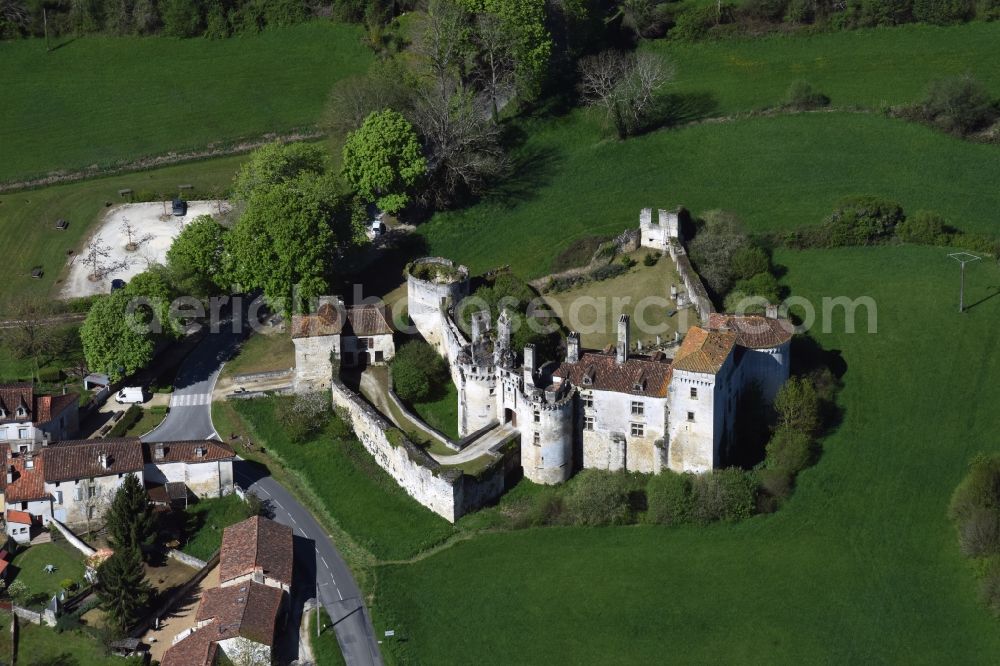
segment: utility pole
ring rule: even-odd
[[[51,52],[51,49],[49,45],[49,41],[47,29],[47,11],[45,6],[43,4],[43,26],[45,42],[47,52]]]
[[[965,265],[969,263],[980,260],[981,257],[965,252],[960,252],[947,255],[961,264],[960,273],[960,289],[959,310],[960,314],[964,312],[964,295],[965,273]]]

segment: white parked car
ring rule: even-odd
[[[373,237],[377,237],[383,235],[386,231],[386,225],[380,220],[376,220],[371,223],[371,232]]]
[[[115,399],[118,404],[126,404],[130,403],[137,404],[144,402],[143,387],[123,387],[116,395]]]

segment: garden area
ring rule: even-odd
[[[26,606],[37,609],[42,607],[53,597],[65,589],[75,589],[84,583],[85,564],[83,555],[63,539],[57,539],[50,543],[43,543],[28,547],[15,554],[11,564],[17,574],[8,587],[8,592]],[[45,570],[50,564],[53,568],[52,572]],[[15,592],[15,588],[19,591],[23,586],[24,592]]]
[[[179,549],[186,554],[207,562],[221,546],[223,530],[227,527],[251,516],[252,512],[249,505],[235,494],[231,494],[218,498],[201,499],[190,505],[183,512],[183,543]]]
[[[235,375],[284,370],[294,367],[295,363],[294,347],[290,334],[286,331],[273,330],[265,333],[257,332],[253,333],[241,343],[239,351],[234,357],[227,361],[223,371],[222,377],[231,378]]]

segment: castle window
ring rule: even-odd
[[[640,423],[632,423],[630,429],[631,435],[634,437],[644,437],[644,425]]]
[[[534,446],[540,446],[540,433],[536,431],[533,435],[533,442]]]
[[[690,390],[690,398],[695,399],[699,398],[698,397],[698,389],[695,387],[691,387]]]
[[[535,423],[539,423],[540,421],[540,412],[538,411],[534,411],[533,414],[533,419]]]
[[[586,393],[582,395],[582,400],[584,408],[593,408],[594,404],[593,395],[592,393]]]
[[[644,416],[644,403],[641,401],[631,401],[631,414],[635,416]]]
[[[690,423],[695,421],[695,413],[690,411],[688,412],[687,413],[687,419]]]
[[[593,416],[584,416],[584,430],[590,431],[594,431],[594,426],[595,420]]]

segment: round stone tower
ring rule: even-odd
[[[411,262],[406,269],[408,294],[407,299],[408,313],[417,329],[424,338],[444,352],[443,341],[445,335],[446,317],[445,313],[448,306],[458,303],[469,294],[469,273],[466,267],[440,257],[425,257]]]
[[[521,456],[524,476],[535,483],[552,485],[567,481],[573,473],[573,440],[574,408],[573,391],[570,386],[569,390],[556,391],[536,389],[531,393],[530,398],[523,401],[518,412],[518,424],[521,434]]]

